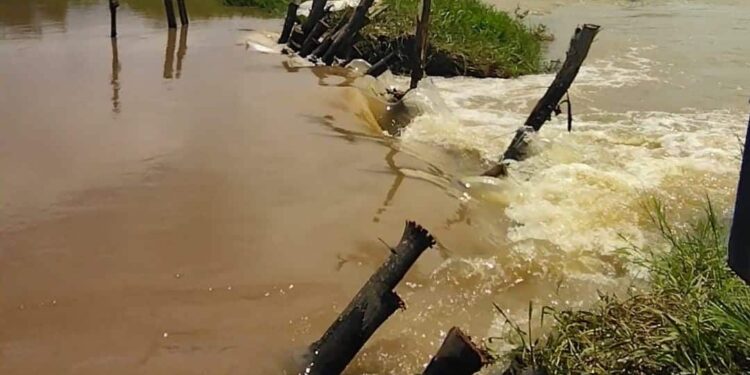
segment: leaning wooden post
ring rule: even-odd
[[[178,7],[180,20],[182,26],[186,26],[189,24],[189,20],[185,2],[185,0],[177,0]]]
[[[384,73],[388,69],[391,62],[396,56],[395,51],[392,51],[389,53],[379,61],[373,65],[367,70],[366,74],[375,77],[377,77]]]
[[[116,13],[117,9],[119,6],[119,1],[117,0],[109,0],[109,7],[111,18],[111,35],[110,33],[111,38],[115,38],[117,35],[117,30]]]
[[[322,338],[310,346],[310,360],[302,373],[309,375],[329,375],[340,374],[381,324],[404,303],[393,290],[422,253],[435,244],[435,240],[425,229],[410,220],[406,225],[401,240],[385,262],[369,279],[346,308],[328,329]]]
[[[281,35],[278,41],[279,44],[286,44],[288,41],[294,26],[297,21],[297,13],[299,6],[295,1],[290,1],[288,5],[287,12]]]
[[[302,27],[303,34],[306,38],[318,22],[324,17],[327,0],[313,0],[310,11],[308,17]]]
[[[586,24],[582,27],[577,27],[571,40],[569,49],[562,67],[544,95],[536,105],[527,119],[523,127],[519,129],[497,165],[487,171],[482,175],[495,177],[507,175],[507,167],[504,161],[509,160],[522,160],[528,155],[529,135],[539,131],[546,121],[551,120],[551,115],[558,107],[560,102],[572,84],[578,73],[583,62],[587,56],[594,38],[600,30],[599,25]]]
[[[414,49],[412,53],[412,69],[411,74],[410,89],[415,89],[424,75],[424,62],[426,54],[431,4],[431,0],[421,0],[420,11],[417,17],[416,22],[416,29],[414,43]]]
[[[304,57],[308,56],[315,48],[317,43],[319,39],[330,27],[324,20],[320,20],[315,26],[312,30],[307,36],[299,52],[299,56]]]
[[[167,18],[168,23],[168,27],[171,29],[175,29],[177,27],[176,24],[176,20],[174,11],[173,0],[164,0],[165,10]]]
[[[491,362],[489,356],[486,351],[481,349],[472,342],[469,336],[465,334],[457,327],[451,328],[438,351],[432,359],[423,373],[423,375],[470,375],[476,373],[485,365]]]
[[[331,65],[334,59],[341,51],[341,47],[350,45],[349,43],[365,24],[368,10],[373,4],[375,0],[361,0],[351,17],[341,30],[339,30],[333,38],[330,46],[325,53],[321,56],[321,60],[327,65]]]

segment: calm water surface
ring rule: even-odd
[[[248,30],[279,30],[281,21],[256,19],[211,1],[187,2],[194,21],[188,30],[167,32],[158,1],[126,1],[119,13],[119,39],[110,42],[107,5],[98,1],[13,0],[0,3],[0,374],[281,374],[306,345],[317,338],[389,252],[377,238],[395,244],[406,219],[414,219],[435,233],[441,245],[423,256],[398,290],[409,307],[389,319],[347,372],[351,374],[417,374],[451,326],[458,325],[478,338],[503,334],[503,321],[492,309],[495,301],[522,323],[529,303],[578,307],[594,301],[596,290],[619,292],[640,277],[630,258],[616,251],[627,240],[643,246],[654,238],[641,203],[653,194],[666,201],[681,222],[695,217],[707,195],[725,209],[732,199],[750,88],[750,3],[743,1],[521,1],[531,12],[527,22],[547,24],[557,38],[549,47],[550,58],[562,58],[574,26],[587,21],[604,27],[572,92],[576,117],[573,134],[565,132],[563,119],[555,119],[541,132],[535,157],[512,167],[512,177],[503,181],[473,177],[498,155],[553,77],[544,74],[514,80],[432,79],[406,101],[423,112],[398,141],[374,131],[375,112],[365,91],[337,85],[343,80],[327,71],[293,68],[287,57],[250,51],[244,42],[260,34]],[[492,0],[500,8],[513,10],[518,1]]]

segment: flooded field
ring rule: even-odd
[[[645,246],[654,238],[642,204],[651,195],[664,200],[681,222],[693,218],[708,197],[724,210],[733,200],[750,91],[750,4],[742,0],[657,1],[522,0],[531,23],[545,23],[557,37],[548,48],[549,58],[562,58],[575,25],[586,22],[604,27],[571,92],[575,117],[572,134],[566,131],[564,118],[554,119],[541,131],[535,157],[512,166],[508,180],[476,178],[501,152],[553,77],[547,74],[511,80],[429,79],[406,102],[423,110],[398,140],[375,131],[376,113],[365,90],[339,86],[343,79],[327,70],[298,68],[285,56],[251,51],[245,42],[262,34],[256,30],[279,31],[281,22],[222,7],[219,1],[187,1],[193,20],[189,29],[168,32],[159,2],[125,1],[119,13],[119,39],[110,41],[107,4],[94,0],[16,0],[0,3],[0,374],[291,374],[295,357],[320,335],[389,251],[378,239],[395,244],[407,219],[416,220],[439,238],[438,250],[425,252],[398,291],[409,307],[386,322],[346,373],[351,374],[418,374],[451,326],[458,325],[477,338],[503,334],[503,319],[492,310],[494,301],[522,323],[529,304],[579,307],[596,300],[596,290],[618,292],[639,278],[638,269],[618,249],[630,243]],[[498,7],[512,11],[519,2],[492,0]]]

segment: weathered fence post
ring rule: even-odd
[[[188,13],[187,12],[185,0],[177,0],[178,7],[181,25],[186,27],[189,23]]]
[[[468,336],[461,331],[458,327],[451,328],[438,351],[432,359],[423,373],[423,375],[470,375],[476,373],[485,365],[490,362],[489,358],[486,352],[475,345]]]
[[[292,32],[292,30],[297,20],[297,13],[299,6],[295,1],[290,1],[288,5],[287,12],[281,35],[278,41],[279,44],[285,44],[287,43]]]
[[[119,6],[119,1],[117,0],[109,0],[109,7],[111,18],[111,35],[110,33],[111,38],[115,38],[117,35],[117,24],[116,15],[117,9]]]
[[[536,105],[527,119],[523,127],[519,129],[497,165],[487,171],[482,175],[495,177],[507,175],[507,167],[504,161],[509,160],[521,160],[525,158],[528,152],[529,135],[539,131],[546,121],[551,120],[551,115],[557,108],[563,97],[568,91],[589,51],[591,45],[600,28],[598,25],[586,24],[576,29],[571,41],[564,63],[544,95]]]
[[[410,89],[415,89],[424,75],[424,62],[426,54],[431,4],[431,0],[421,0],[420,12],[417,16],[416,23],[416,29],[414,41],[414,47],[412,57],[412,69],[411,74]]]
[[[728,262],[731,269],[747,283],[750,284],[750,233],[747,229],[750,222],[750,121],[749,119],[744,147],[736,198],[733,216],[733,220],[730,232],[728,248]]]
[[[413,222],[407,222],[400,243],[391,250],[391,254],[385,262],[370,278],[360,290],[347,307],[327,330],[320,340],[312,344],[309,350],[310,359],[303,373],[307,375],[335,375],[340,374],[381,324],[404,303],[393,290],[422,253],[435,244],[435,240],[425,229]]]
[[[171,29],[175,29],[177,27],[176,24],[176,20],[174,11],[173,0],[164,0],[165,10],[168,23],[168,27]]]

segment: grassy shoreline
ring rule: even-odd
[[[710,204],[706,210],[705,218],[685,231],[677,231],[670,225],[663,207],[657,203],[653,205],[652,218],[671,250],[660,254],[649,253],[648,249],[636,249],[642,253],[650,254],[644,264],[650,272],[649,289],[633,293],[623,298],[605,295],[594,307],[586,311],[546,311],[555,324],[551,331],[535,344],[520,346],[506,357],[512,363],[505,374],[520,374],[525,369],[531,367],[544,370],[548,374],[588,373],[593,374],[729,374],[750,373],[750,288],[727,267],[726,228],[722,226]]]

